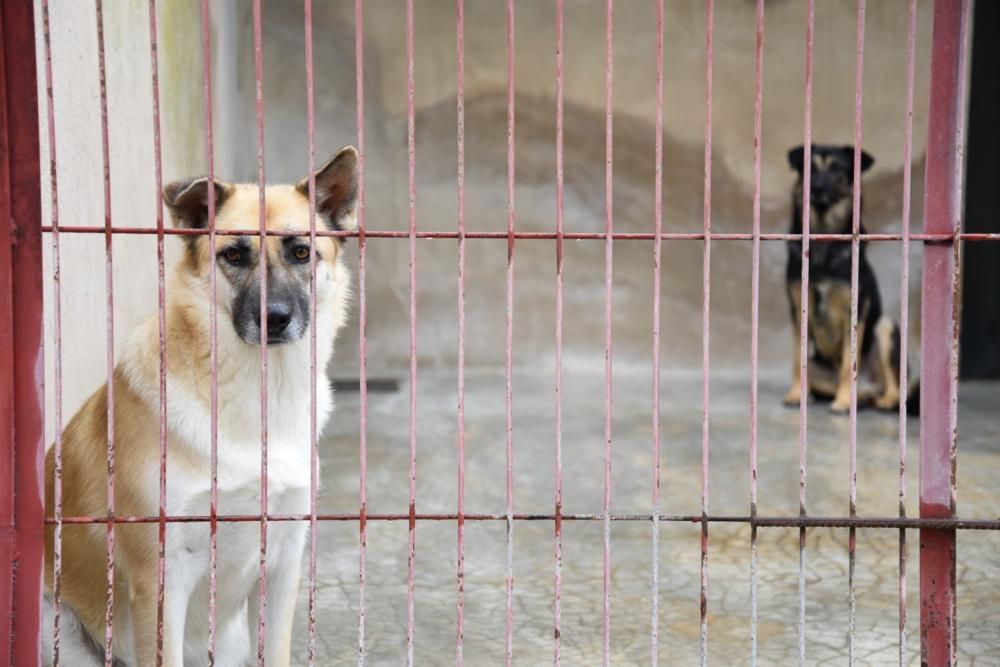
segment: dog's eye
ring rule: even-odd
[[[228,247],[223,253],[224,259],[231,264],[237,265],[243,261],[244,256],[242,250],[236,247]]]
[[[305,245],[299,245],[294,248],[293,253],[294,258],[299,261],[303,262],[309,260],[310,256],[310,250],[309,246]]]

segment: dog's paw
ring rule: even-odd
[[[876,398],[874,404],[877,409],[887,411],[893,411],[898,409],[899,403],[899,399],[898,395],[884,395]]]
[[[790,407],[796,407],[800,405],[801,399],[801,391],[797,388],[793,388],[787,392],[783,399],[783,405]]]
[[[850,397],[837,397],[830,403],[830,411],[836,414],[845,414],[849,412],[850,408]]]

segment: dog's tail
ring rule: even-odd
[[[84,667],[100,667],[104,664],[103,651],[87,631],[72,608],[63,602],[60,607],[59,656],[60,664]],[[48,592],[43,599],[42,665],[48,666],[54,664],[54,618],[55,614],[54,601]]]

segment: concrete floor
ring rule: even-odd
[[[747,664],[750,650],[750,530],[742,524],[712,524],[708,560],[708,661],[713,664]],[[406,655],[407,523],[374,521],[368,527],[365,650],[369,665],[403,665]],[[418,664],[450,664],[455,657],[456,531],[454,522],[417,522],[414,655]],[[569,665],[599,665],[602,652],[602,522],[566,522],[563,537],[561,657]],[[649,664],[650,654],[652,538],[649,522],[615,522],[611,528],[611,663]],[[318,664],[352,664],[358,660],[358,525],[352,521],[321,524],[318,536]],[[464,658],[468,665],[503,664],[506,556],[506,529],[503,521],[467,523]],[[659,561],[659,653],[661,664],[696,665],[699,658],[699,525],[670,522],[661,525]],[[848,592],[847,529],[809,529],[805,553],[807,664],[845,664],[847,656]],[[898,530],[858,530],[856,580],[856,643],[858,664],[898,664]],[[551,521],[532,521],[514,525],[514,662],[526,665],[548,664],[553,656],[553,531]],[[514,511],[552,513],[554,483],[554,396],[551,374],[533,371],[514,374]],[[603,374],[565,372],[564,379],[564,513],[600,513],[603,487]],[[648,370],[616,368],[614,392],[612,512],[650,513],[652,491],[651,399]],[[758,663],[794,664],[798,651],[798,529],[761,528],[758,537]],[[959,654],[961,664],[1000,664],[1000,533],[959,533]],[[456,390],[454,374],[427,371],[419,375],[417,423],[417,512],[456,511]],[[504,373],[469,372],[466,391],[466,512],[504,512],[505,503]],[[711,514],[747,514],[749,505],[749,415],[747,378],[713,377],[711,393],[709,508]],[[701,418],[699,376],[664,377],[662,388],[662,513],[700,513]],[[966,518],[996,518],[1000,512],[994,481],[1000,442],[996,384],[964,383],[960,403],[959,509]],[[794,515],[798,508],[798,412],[781,407],[784,378],[766,377],[760,381],[759,510],[762,515]],[[408,499],[408,384],[396,392],[369,395],[368,488],[370,513],[406,513]],[[848,513],[848,421],[815,404],[809,413],[807,510],[816,516]],[[893,516],[897,511],[898,419],[867,411],[858,418],[858,511],[861,516]],[[323,480],[320,512],[358,512],[358,393],[340,392],[336,416],[322,444]],[[919,664],[917,532],[908,530],[906,664]],[[910,516],[917,515],[918,421],[908,421],[907,505]],[[296,663],[304,664],[306,652],[306,588],[304,584],[296,624]]]

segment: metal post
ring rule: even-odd
[[[43,464],[44,441],[42,365],[42,286],[41,221],[37,91],[33,5],[29,0],[16,0],[0,4],[0,217],[0,339],[0,509],[0,664],[38,665],[40,648],[44,507]]]
[[[949,240],[925,243],[922,289],[921,416],[920,514],[922,518],[953,518],[956,510],[958,292],[958,263],[963,159],[965,71],[970,5],[969,0],[935,0],[934,12],[925,192],[925,233],[951,234]],[[956,659],[956,530],[924,528],[920,534],[921,659],[926,666],[953,665]]]

